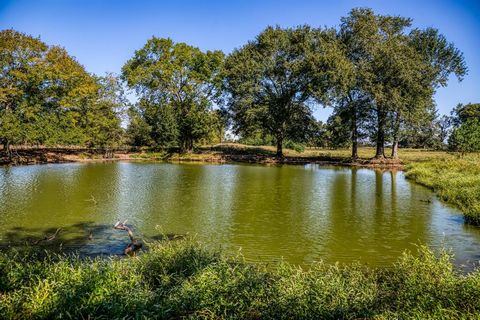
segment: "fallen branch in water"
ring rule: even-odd
[[[136,251],[142,248],[142,243],[135,239],[132,231],[126,224],[127,220],[126,220],[122,223],[121,224],[119,220],[114,226],[114,229],[127,231],[129,237],[131,241],[131,242],[124,250],[124,254],[127,255],[134,255]]]
[[[89,202],[93,202],[95,206],[97,205],[97,201],[94,197],[92,194],[90,199],[83,200]]]
[[[31,242],[32,245],[36,245],[43,241],[50,241],[54,240],[59,233],[59,232],[63,229],[59,228],[54,232],[56,233],[49,235],[48,234],[44,236],[45,237]]]

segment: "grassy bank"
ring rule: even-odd
[[[307,148],[301,152],[289,149],[284,149],[284,157],[280,162],[288,164],[318,163],[325,164],[350,165],[374,167],[387,168],[401,168],[403,162],[418,161],[422,161],[440,158],[454,158],[454,156],[442,151],[434,151],[414,149],[400,149],[400,156],[401,160],[386,159],[382,161],[372,161],[372,158],[375,153],[375,149],[370,147],[359,148],[359,158],[356,162],[352,163],[351,158],[351,151],[348,149],[329,149]],[[147,151],[133,153],[129,154],[130,159],[145,160],[176,161],[211,162],[217,163],[230,162],[269,163],[278,163],[279,161],[276,157],[276,151],[275,147],[269,146],[252,146],[230,143],[217,145],[199,147],[192,153],[181,154],[174,152],[168,152],[164,151],[156,152]]]
[[[150,251],[135,258],[98,260],[84,260],[54,256],[36,260],[32,254],[5,252],[0,254],[0,318],[10,319],[93,318],[151,318],[174,319],[180,318],[213,319],[359,319],[430,318],[455,319],[480,317],[480,271],[475,271],[467,275],[457,274],[448,255],[444,253],[437,256],[423,247],[416,255],[405,254],[391,269],[371,269],[358,265],[339,266],[320,263],[305,271],[284,263],[270,268],[245,263],[239,258],[227,258],[218,253],[209,251],[189,240],[168,242],[151,244]]]
[[[350,149],[344,149],[333,150],[308,148],[302,152],[286,149],[284,163],[291,164],[316,163],[324,164],[355,165],[386,169],[394,168],[403,170],[406,163],[407,176],[411,179],[432,189],[445,201],[457,206],[465,215],[469,223],[480,225],[480,155],[470,155],[460,160],[457,155],[441,151],[433,151],[417,149],[400,149],[399,154],[401,161],[385,162],[372,162],[371,159],[375,152],[374,148],[363,147],[358,149],[360,158],[356,163],[352,164],[350,160]],[[94,161],[113,160],[138,160],[202,162],[216,163],[235,162],[262,163],[277,163],[275,156],[275,148],[270,146],[250,146],[238,144],[223,144],[212,146],[205,146],[197,148],[194,153],[180,154],[173,151],[129,151],[115,152],[111,158],[105,159],[103,153],[97,150],[59,148],[23,149],[17,150],[13,164],[20,164]],[[0,163],[9,164],[5,157],[0,153]]]
[[[413,162],[407,165],[407,177],[434,190],[434,191],[441,199],[458,207],[464,214],[469,223],[480,225],[480,156],[476,155],[471,155],[462,159],[446,158],[421,162]]]
[[[175,149],[153,150],[147,148],[118,150],[112,153],[106,153],[101,149],[63,148],[46,148],[24,147],[14,150],[12,158],[8,157],[5,152],[0,150],[0,165],[14,165],[48,163],[101,161],[106,160],[144,160],[167,161],[214,162],[212,163],[237,162],[262,163],[277,163],[276,152],[275,148],[271,146],[252,146],[230,143],[216,145],[197,147],[193,153],[178,153]],[[349,149],[327,149],[307,148],[301,152],[285,148],[284,152],[285,156],[282,163],[324,163],[352,165],[350,156],[351,152]],[[412,149],[400,149],[400,159],[407,162],[443,158],[455,158],[447,152]],[[375,153],[374,147],[361,147],[359,151],[359,160],[353,165],[363,165],[377,167],[388,167],[401,165],[400,161],[387,159],[382,163],[370,161]]]

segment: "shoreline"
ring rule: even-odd
[[[168,154],[164,153],[125,151],[116,151],[108,157],[97,150],[85,149],[51,148],[39,148],[37,149],[24,149],[14,150],[12,159],[10,161],[4,152],[0,152],[0,166],[10,166],[44,164],[63,163],[71,163],[76,162],[80,163],[93,162],[126,161],[156,161],[176,163],[187,162],[227,164],[242,163],[269,165],[279,165],[283,164],[292,165],[301,165],[312,164],[368,168],[390,170],[404,170],[405,166],[401,160],[385,159],[359,159],[355,162],[351,162],[349,158],[344,157],[326,156],[286,156],[282,159],[278,159],[270,154],[228,152],[213,150],[202,150],[196,152],[183,154],[174,153]]]
[[[480,183],[480,178],[479,154],[473,154],[463,159],[454,154],[443,151],[438,151],[411,149],[402,149],[400,156],[403,160],[381,159],[369,159],[374,150],[366,147],[359,149],[361,158],[355,164],[350,161],[348,150],[308,149],[301,153],[297,153],[291,150],[286,150],[284,158],[280,161],[275,158],[274,148],[268,147],[247,146],[236,144],[222,144],[224,145],[206,146],[196,149],[194,153],[181,154],[170,151],[122,150],[108,153],[109,157],[105,157],[105,151],[92,149],[60,148],[20,148],[14,151],[13,161],[7,161],[5,152],[0,152],[0,166],[5,166],[58,163],[78,163],[124,161],[152,161],[170,163],[193,163],[230,164],[241,163],[265,165],[297,165],[316,164],[324,166],[335,166],[367,168],[378,170],[396,170],[405,172],[408,179],[432,190],[441,200],[454,206],[460,210],[465,218],[465,224],[480,226],[480,201],[478,187]]]

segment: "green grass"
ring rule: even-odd
[[[456,158],[446,158],[421,162],[413,162],[407,165],[407,177],[415,181],[432,189],[441,199],[458,207],[464,213],[467,222],[478,225],[480,225],[480,156],[476,155],[471,155],[462,159]]]
[[[198,150],[206,153],[211,152],[216,152],[228,154],[265,155],[275,157],[276,148],[272,146],[254,146],[232,143],[225,143],[217,145],[200,147]],[[344,161],[350,160],[351,154],[351,150],[348,148],[340,149],[306,148],[303,152],[299,152],[284,147],[284,153],[286,157],[299,157],[309,159],[322,158],[329,159],[327,158],[346,160]],[[399,158],[407,162],[414,161],[422,161],[434,159],[444,158],[453,159],[457,157],[453,154],[443,151],[439,151],[422,149],[400,148],[399,151]],[[366,160],[373,158],[375,154],[375,148],[371,147],[361,147],[358,149],[359,159]],[[386,148],[384,153],[388,156],[391,152],[390,148]]]
[[[7,252],[0,253],[0,318],[11,319],[94,318],[226,319],[427,319],[478,319],[480,315],[480,271],[462,275],[456,272],[447,253],[434,254],[422,246],[415,255],[405,253],[392,268],[372,269],[356,264],[346,265],[318,263],[306,270],[283,263],[269,267],[245,263],[240,257],[230,258],[208,250],[189,239],[150,244],[150,250],[134,258],[83,260],[77,258],[54,256],[39,259],[31,253]]]

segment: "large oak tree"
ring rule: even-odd
[[[342,71],[337,67],[343,59],[335,38],[335,33],[331,30],[319,30],[305,26],[301,27],[285,29],[278,27],[268,27],[252,41],[240,48],[233,51],[226,60],[224,74],[229,106],[234,120],[234,128],[239,135],[247,135],[259,130],[274,137],[276,141],[277,151],[277,157],[283,157],[283,144],[286,139],[301,141],[306,139],[308,130],[314,122],[312,114],[312,109],[316,102],[327,103],[331,100],[331,88],[328,84]]]

